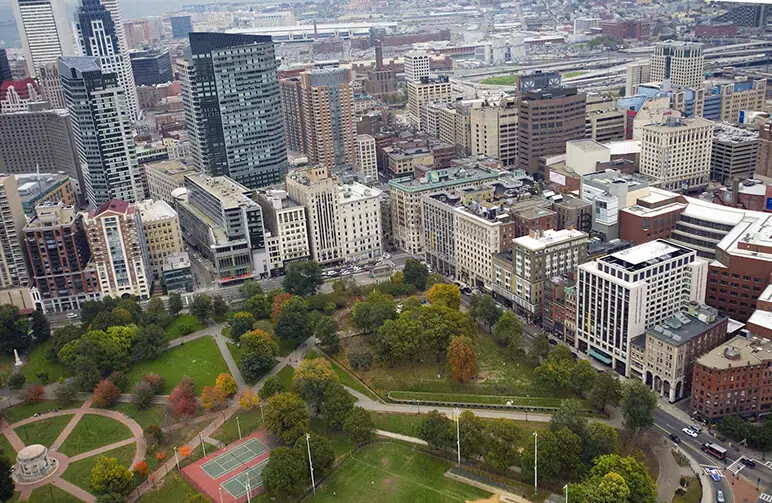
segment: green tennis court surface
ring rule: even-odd
[[[211,460],[201,465],[201,469],[211,477],[215,479],[254,459],[264,452],[268,451],[268,447],[259,440],[254,438],[246,442],[233,448]]]
[[[256,489],[262,485],[262,479],[261,474],[268,462],[268,459],[258,464],[222,483],[221,487],[225,489],[233,498],[237,499],[243,496],[247,493],[247,485],[249,483],[250,491]]]

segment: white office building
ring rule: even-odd
[[[577,289],[576,346],[578,350],[609,366],[622,375],[629,376],[629,359],[630,341],[635,337],[644,333],[645,329],[661,323],[687,306],[690,301],[699,299],[698,285],[703,283],[707,273],[707,262],[696,260],[696,251],[664,240],[656,240],[605,256],[596,261],[582,264],[578,267]]]
[[[428,78],[430,74],[430,58],[427,52],[421,51],[412,51],[404,55],[404,70],[406,79],[408,82],[415,81],[419,81],[423,78]]]
[[[43,66],[56,64],[58,56],[74,56],[74,46],[72,34],[64,0],[14,0],[13,5],[16,22],[30,76],[34,78],[38,76],[38,69]]]
[[[377,162],[375,138],[369,135],[363,134],[356,137],[356,165],[359,171],[361,171],[367,181],[377,181]]]

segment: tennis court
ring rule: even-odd
[[[262,479],[261,475],[263,470],[269,461],[267,459],[259,464],[254,466],[222,483],[221,487],[227,491],[235,500],[247,494],[247,483],[251,491],[253,491],[262,485]]]
[[[256,438],[252,438],[246,442],[235,447],[200,466],[201,470],[214,479],[216,479],[242,465],[256,458],[261,454],[269,450],[266,445]]]

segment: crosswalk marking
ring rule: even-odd
[[[737,474],[742,470],[746,467],[745,466],[741,461],[742,458],[738,458],[738,459],[728,466],[727,469],[729,471],[736,475]]]
[[[772,461],[767,461],[763,464],[769,468],[772,468]]]
[[[761,501],[768,502],[772,503],[772,495],[766,493],[762,493],[759,498]]]

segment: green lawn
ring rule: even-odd
[[[74,401],[61,407],[55,400],[44,400],[33,404],[21,403],[2,411],[3,415],[10,425],[32,416],[36,413],[43,413],[55,409],[64,409],[77,408],[81,406],[82,402],[78,401]]]
[[[65,366],[59,363],[55,363],[48,360],[45,355],[52,344],[50,340],[35,346],[30,352],[25,363],[21,369],[21,373],[26,377],[28,383],[38,383],[40,382],[36,376],[39,373],[44,372],[48,373],[48,382],[54,382],[60,377],[68,377],[69,374]]]
[[[235,344],[231,342],[227,342],[226,345],[232,357],[238,366],[240,363],[239,347]]]
[[[161,394],[168,394],[185,375],[192,378],[195,386],[196,394],[200,394],[203,387],[207,385],[214,385],[218,374],[229,371],[217,346],[212,337],[203,337],[165,351],[155,360],[139,362],[132,367],[128,374],[129,385],[131,386],[140,381],[146,373],[155,373],[161,375],[165,381]]]
[[[675,494],[671,503],[699,503],[702,498],[702,489],[698,479],[689,477],[691,478],[687,478],[688,484],[686,493],[682,495]]]
[[[45,486],[35,489],[31,494],[27,502],[32,503],[82,503],[81,500],[60,489],[52,484],[46,484]],[[16,492],[11,500],[8,501],[15,503],[19,501],[18,497],[20,493]]]
[[[463,503],[467,501],[486,497],[490,494],[476,488],[444,477],[444,473],[453,465],[449,462],[399,444],[379,442],[364,447],[353,456],[346,459],[343,464],[321,487],[317,493],[305,500],[311,502],[342,502],[365,501],[372,503],[401,501],[414,503],[443,501]]]
[[[4,434],[0,434],[0,452],[4,455],[8,457],[12,460],[14,460],[16,451],[13,447],[10,442]]]
[[[27,445],[34,443],[39,443],[49,448],[72,418],[72,414],[61,416],[54,416],[49,418],[43,419],[15,428],[14,430],[21,440]]]
[[[153,491],[141,495],[137,503],[178,503],[184,501],[188,492],[197,492],[193,487],[179,475],[173,472],[169,476],[165,477],[164,482],[160,487]]]
[[[86,414],[78,423],[59,449],[62,453],[68,456],[72,456],[82,453],[116,442],[132,437],[131,432],[125,425],[108,417],[91,414]]]
[[[335,361],[328,359],[333,369],[339,377],[342,384],[351,388],[376,401],[379,401],[379,398],[355,377],[344,368],[337,364]]]
[[[88,491],[91,478],[91,472],[97,461],[100,456],[113,457],[117,459],[120,464],[128,468],[132,468],[131,465],[135,454],[136,448],[136,444],[130,444],[106,452],[100,455],[88,457],[70,464],[62,476],[66,480]]]
[[[333,450],[337,457],[352,451],[354,445],[345,433],[328,427],[321,418],[312,417],[310,425],[311,427],[311,431],[328,439],[331,443]]]
[[[132,418],[144,429],[149,425],[153,424],[161,426],[165,424],[164,420],[166,415],[167,409],[164,405],[155,405],[143,410],[138,409],[131,403],[116,403],[112,408],[112,409],[123,413]]]
[[[239,439],[238,428],[240,424],[242,437],[247,435],[259,429],[262,424],[261,412],[259,407],[247,412],[240,411],[232,416],[210,436],[226,444],[231,443]]]
[[[481,84],[492,85],[509,85],[507,86],[515,85],[517,81],[517,75],[509,75],[507,76],[500,76],[490,77],[480,82]]]
[[[568,78],[577,77],[585,74],[589,72],[585,71],[578,70],[580,71],[573,71],[562,74],[562,77],[568,79]]]
[[[294,369],[291,365],[286,365],[276,374],[282,382],[283,386],[286,391],[291,391],[292,382],[294,374]]]
[[[498,404],[503,405],[511,401],[513,405],[530,406],[559,407],[564,399],[558,398],[530,397],[517,397],[494,395],[486,395],[451,393],[435,393],[408,391],[392,391],[389,396],[396,400],[414,400],[425,401],[456,402],[474,404]],[[581,401],[587,410],[591,410],[591,405],[586,401]]]
[[[165,335],[168,340],[172,340],[181,336],[179,329],[183,325],[188,325],[193,328],[193,332],[195,332],[206,328],[206,325],[202,323],[194,316],[190,314],[181,314],[174,319],[165,329]]]

